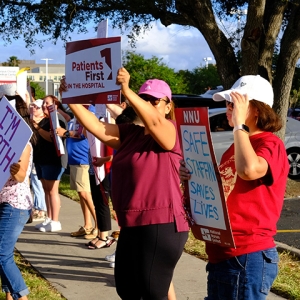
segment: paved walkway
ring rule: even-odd
[[[70,237],[70,232],[77,230],[82,222],[82,214],[79,204],[61,195],[62,204],[61,215],[61,221],[63,230],[57,233],[43,233],[33,229],[36,222],[26,225],[24,230],[19,239],[16,247],[27,260],[68,300],[96,299],[107,300],[115,300],[119,299],[114,286],[114,282],[113,269],[109,268],[109,263],[104,260],[105,255],[112,253],[115,249],[115,244],[109,248],[94,250],[90,250],[85,247],[86,240],[82,238],[74,238]],[[173,280],[177,296],[177,300],[198,300],[203,299],[206,295],[206,281],[205,262],[190,255],[184,252],[176,268]],[[267,300],[278,300],[282,298],[270,293]],[[113,230],[118,229],[115,221],[113,221]]]

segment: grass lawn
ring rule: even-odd
[[[31,300],[60,300],[65,299],[56,289],[51,286],[49,282],[42,277],[20,254],[19,252],[15,251],[15,260],[29,289],[30,293],[28,297]],[[0,300],[5,300],[5,293],[0,293]]]
[[[281,252],[280,254],[279,273],[272,287],[272,292],[290,300],[296,300],[300,299],[300,259],[286,252]],[[18,266],[21,270],[30,291],[29,299],[34,300],[50,300],[65,299],[42,277],[35,270],[28,262],[27,263],[17,251],[14,256]],[[192,233],[190,233],[189,238],[185,246],[185,252],[207,261],[207,257],[205,250],[204,242],[198,240],[193,237]],[[79,200],[77,192],[69,190],[69,175],[63,175],[59,189],[60,193],[78,202]],[[300,186],[299,181],[296,185],[293,181],[287,189],[287,195],[295,196],[300,195]],[[0,293],[0,300],[6,299],[4,293]]]

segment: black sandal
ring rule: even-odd
[[[86,247],[95,247],[95,245],[99,240],[101,238],[97,237],[93,239],[84,245],[88,246]],[[94,243],[92,242],[95,241]]]
[[[110,246],[115,243],[115,239],[110,238],[106,238],[105,240],[98,237],[98,239],[96,243],[91,243],[88,247],[88,249],[94,249],[92,250],[98,249],[111,247]],[[104,242],[101,246],[97,246],[97,243],[100,241]]]

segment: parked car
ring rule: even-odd
[[[182,108],[187,107],[203,107],[216,108],[225,107],[225,101],[223,101],[217,102],[212,99],[212,97],[204,97],[200,95],[182,94],[172,94],[172,99],[176,107]]]
[[[289,107],[287,116],[297,120],[300,121],[300,108],[298,107],[294,107],[296,108],[290,108]]]
[[[212,139],[216,158],[219,163],[222,155],[228,148],[233,142],[232,127],[229,126],[226,115],[226,108],[218,108],[214,109],[209,109],[209,119]],[[285,137],[285,144],[287,155],[288,160],[290,165],[289,175],[288,175],[290,179],[300,179],[300,122],[287,116],[286,132]]]
[[[182,108],[187,107],[209,107],[209,118],[210,126],[214,149],[217,161],[220,162],[221,157],[223,154],[233,142],[232,127],[229,126],[226,115],[225,101],[216,102],[212,100],[212,95],[223,88],[220,86],[215,89],[210,90],[204,94],[200,95],[176,94],[172,95],[172,97],[176,107]],[[290,179],[296,180],[300,179],[300,122],[290,117],[287,117],[285,144],[287,156],[290,166],[289,174],[288,175]]]

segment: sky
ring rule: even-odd
[[[158,21],[153,24],[153,28],[138,38],[135,48],[131,48],[129,44],[126,36],[122,36],[122,50],[134,51],[138,54],[142,55],[147,59],[155,56],[159,58],[163,58],[163,62],[176,71],[181,70],[192,70],[197,67],[201,67],[205,66],[204,58],[211,57],[213,63],[215,62],[212,54],[203,36],[197,29],[184,27],[177,25],[173,25],[165,27]],[[20,39],[10,44],[5,45],[3,41],[0,41],[0,62],[6,62],[10,56],[15,56],[22,60],[28,59],[37,61],[35,63],[44,63],[43,58],[50,58],[54,60],[49,60],[49,64],[54,63],[61,64],[65,64],[65,52],[64,43],[60,41],[55,45],[49,41],[44,44],[43,48],[35,47],[35,54],[31,55],[29,49],[26,49],[24,41]],[[72,41],[88,39],[96,37],[96,33],[91,24],[88,34],[71,34]],[[113,29],[109,26],[108,31],[108,36],[120,36],[120,31]]]

